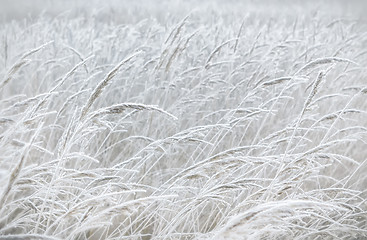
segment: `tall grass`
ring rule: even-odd
[[[3,40],[0,52],[0,239],[344,239],[367,239],[367,179],[365,173],[367,169],[367,82],[366,27],[363,22],[350,19],[338,19],[327,13],[314,14],[308,8],[300,16],[275,14],[270,18],[261,12],[233,13],[211,7],[207,12],[195,11],[185,17],[165,16],[166,24],[155,18],[119,25],[112,21],[100,21],[98,14],[87,17],[62,14],[57,17],[40,16],[34,20],[6,22],[1,25],[0,34]]]

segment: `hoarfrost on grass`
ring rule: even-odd
[[[107,7],[90,14],[91,7],[54,15],[47,13],[20,20],[1,22],[0,77],[0,239],[318,239],[367,239],[366,171],[367,141],[366,63],[367,26],[363,20],[345,16],[337,18],[335,13],[341,5],[329,6],[327,1],[319,4],[319,10],[306,3],[290,4],[291,11],[283,12],[282,5],[270,9],[258,2],[202,2],[193,10],[191,1],[183,3],[164,2],[160,8],[153,5],[139,6],[139,2],[120,8]],[[178,15],[166,13],[165,8]]]

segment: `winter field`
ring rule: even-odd
[[[196,1],[109,1],[1,0],[0,41],[0,240],[65,239],[69,240],[100,239],[156,240],[171,239],[219,240],[276,239],[367,239],[367,22],[363,15],[363,1]]]

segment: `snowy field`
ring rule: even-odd
[[[238,1],[155,1],[151,0],[113,1],[0,0],[0,240],[41,239],[93,240],[114,239],[142,240],[187,239],[203,240],[294,239],[367,239],[367,25],[364,1],[262,1],[258,0]]]

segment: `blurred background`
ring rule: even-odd
[[[101,21],[111,20],[121,22],[131,22],[138,21],[144,18],[153,17],[163,21],[161,14],[167,12],[178,17],[182,17],[195,10],[204,12],[216,7],[220,7],[224,13],[233,12],[233,14],[252,12],[269,15],[276,14],[296,15],[306,11],[321,12],[325,12],[336,17],[351,17],[357,19],[365,19],[364,12],[367,8],[367,1],[363,0],[312,0],[308,1],[300,0],[230,0],[223,1],[217,0],[204,0],[200,1],[192,0],[135,0],[133,1],[127,0],[33,0],[0,0],[0,23],[27,18],[33,18],[41,14],[55,16],[66,12],[71,15],[92,14],[102,16]]]

